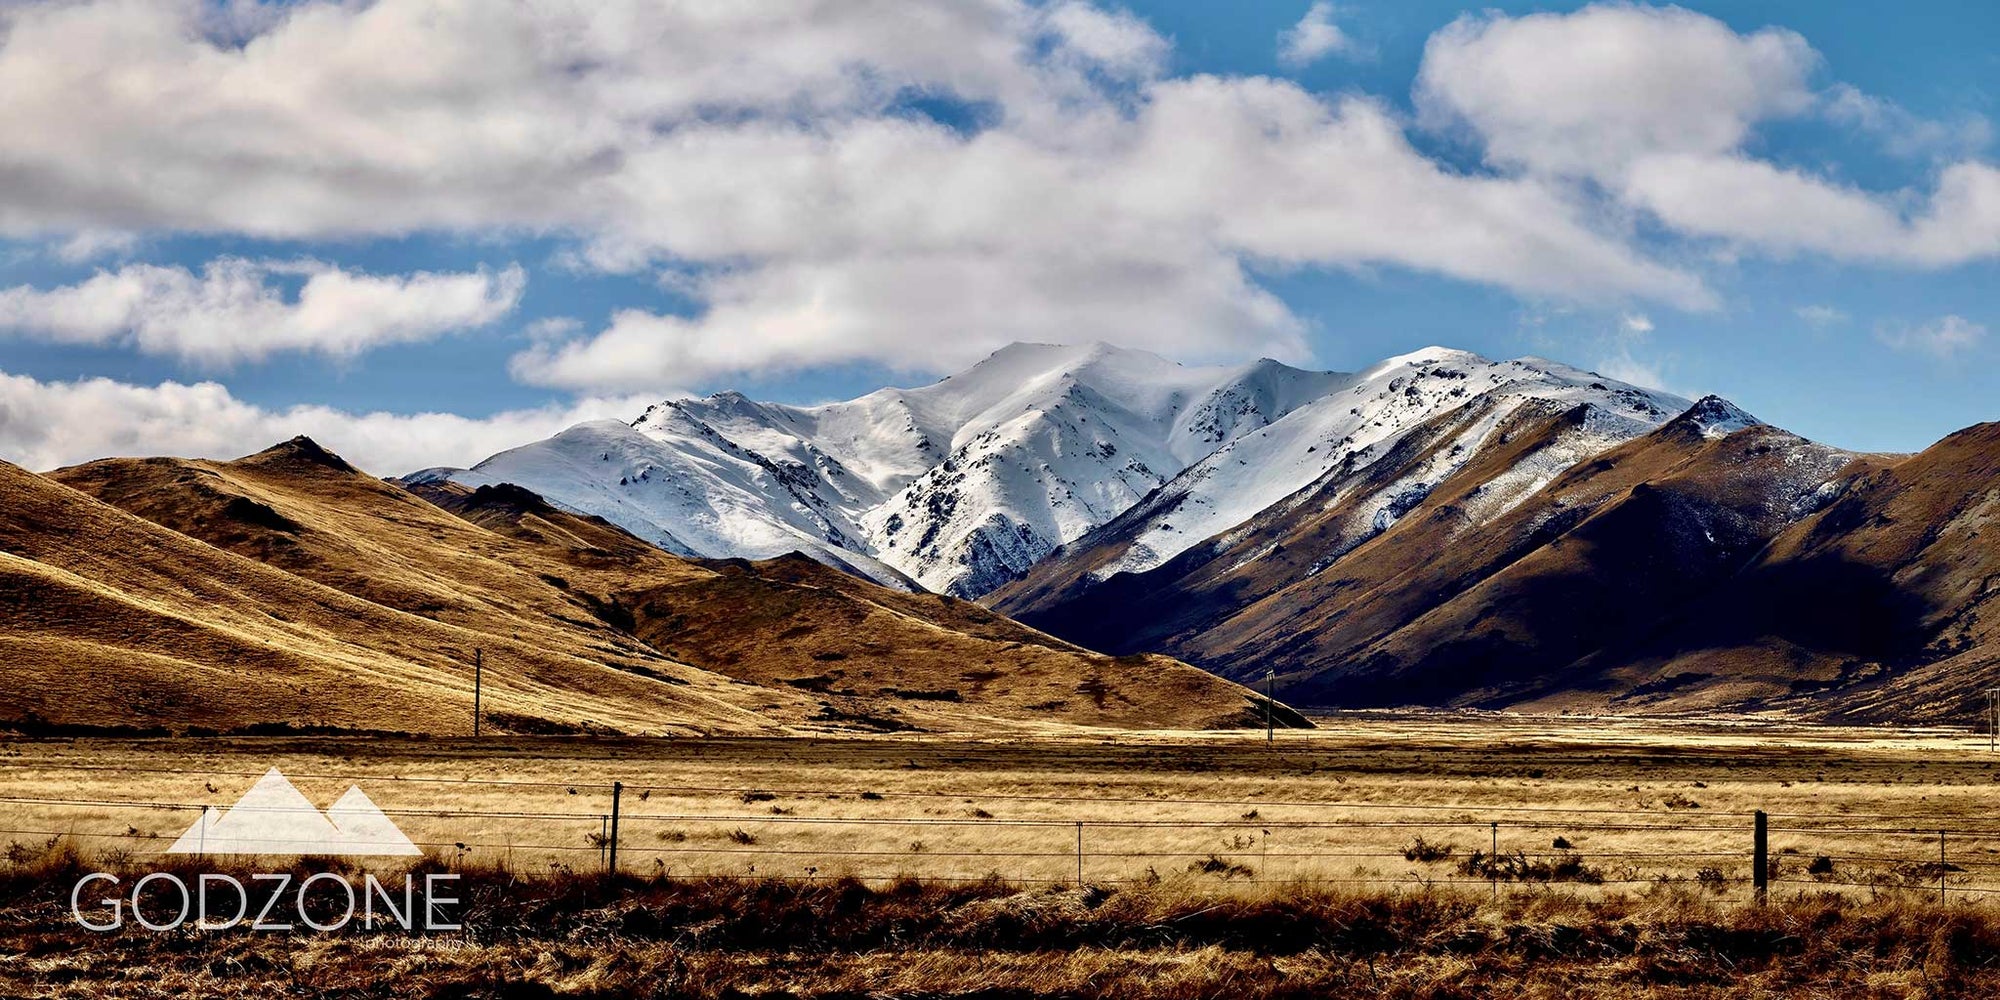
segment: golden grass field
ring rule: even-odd
[[[811,738],[256,738],[15,740],[1,748],[0,995],[80,997],[672,997],[1696,997],[1753,996],[1982,997],[2000,989],[2000,908],[1984,889],[2000,889],[2000,756],[1967,731],[1842,729],[1754,722],[1354,714],[1275,734],[1145,731],[1008,739],[899,735]],[[357,783],[428,851],[418,869],[458,871],[467,880],[465,932],[441,935],[208,932],[84,934],[68,921],[68,890],[79,872],[341,870],[350,859],[170,858],[156,853],[197,815],[157,805],[227,806],[269,766],[281,767],[321,807]],[[1763,907],[1749,897],[1751,810],[1769,811],[1778,876]],[[603,874],[601,833],[613,779],[623,783],[619,874]],[[1465,869],[1469,853],[1490,848],[1496,822],[1505,866]],[[1947,833],[1946,901],[1937,900],[1936,829]],[[1452,853],[1428,860],[1403,856],[1417,836]],[[386,873],[406,869],[407,858],[363,862]],[[1084,836],[1084,885],[1076,885],[1078,823]]]
[[[600,869],[614,781],[622,782],[619,868],[639,875],[752,877],[1076,881],[1080,837],[1084,882],[1114,884],[1200,871],[1230,887],[1301,881],[1384,886],[1558,884],[1597,895],[1683,881],[1728,900],[1749,895],[1753,810],[1769,812],[1777,892],[1834,889],[1868,895],[1900,886],[1936,892],[1939,830],[1945,830],[1946,891],[1977,900],[2000,888],[2000,757],[1965,731],[1896,731],[1748,724],[1379,715],[1323,719],[1321,730],[1262,733],[1137,732],[1007,740],[905,735],[824,738],[608,739],[599,738],[58,740],[11,743],[0,758],[1,841],[65,836],[89,851],[161,851],[207,806],[226,807],[268,767],[279,767],[322,808],[356,783],[417,842],[449,862],[531,871]],[[1477,867],[1497,841],[1503,867]],[[1407,856],[1417,840],[1450,853]]]

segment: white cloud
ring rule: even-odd
[[[0,50],[0,130],[12,138],[0,169],[0,232],[196,230],[306,239],[425,231],[556,232],[579,240],[578,262],[619,270],[668,269],[703,307],[693,320],[627,313],[590,340],[545,338],[515,363],[523,378],[586,390],[863,359],[936,372],[1011,339],[1106,339],[1194,359],[1262,353],[1301,358],[1304,326],[1256,277],[1263,266],[1410,267],[1542,296],[1707,305],[1700,279],[1632,247],[1620,223],[1542,178],[1464,175],[1416,152],[1395,117],[1367,99],[1316,97],[1289,83],[1252,77],[1162,79],[1170,45],[1137,17],[1073,0],[1043,7],[1013,0],[911,6],[898,0],[783,0],[754,4],[663,5],[635,0],[464,6],[417,0],[244,9],[218,22],[203,3],[92,0],[9,12]],[[964,102],[982,127],[955,130],[907,112],[911,95]]]
[[[1817,329],[1822,329],[1846,323],[1850,317],[1846,312],[1830,305],[1818,304],[1810,304],[1797,307],[1793,312],[1806,324]]]
[[[398,475],[435,465],[468,465],[494,453],[550,434],[585,419],[630,419],[658,397],[595,398],[474,418],[446,413],[354,413],[312,404],[272,410],[236,399],[225,386],[212,382],[136,385],[102,378],[48,382],[0,372],[0,458],[37,471],[109,456],[158,455],[228,459],[245,455],[298,435],[310,436],[366,471],[380,475]]]
[[[1336,7],[1328,0],[1316,0],[1298,22],[1280,34],[1278,55],[1281,62],[1292,67],[1307,66],[1329,55],[1349,53],[1355,50],[1354,41],[1335,23]]]
[[[924,372],[950,368],[1010,339],[1107,340],[1198,359],[1259,353],[1301,359],[1306,326],[1260,279],[1269,269],[1406,267],[1504,288],[1526,297],[1627,307],[1714,305],[1687,248],[1652,238],[1658,228],[1738,252],[1798,253],[1933,267],[2000,253],[2000,172],[1975,161],[1941,166],[1926,198],[1853,189],[1746,153],[1760,123],[1832,107],[1810,84],[1821,60],[1799,35],[1777,28],[1745,34],[1681,8],[1603,5],[1566,15],[1464,17],[1429,41],[1417,88],[1422,122],[1461,127],[1483,144],[1486,168],[1462,171],[1421,154],[1396,114],[1369,98],[1318,96],[1282,79],[1168,75],[1171,45],[1133,14],[1086,2],[831,0],[666,5],[640,0],[472,5],[425,0],[257,5],[241,0],[83,0],[0,9],[0,236],[62,240],[78,233],[208,232],[305,239],[443,232],[573,239],[579,266],[659,273],[699,306],[686,318],[628,309],[598,331],[542,326],[512,367],[522,379],[594,392],[865,359]],[[155,273],[135,264],[62,290],[14,289],[17,327],[216,362],[302,349],[337,355],[461,327],[510,301],[508,275],[459,276],[457,308],[427,313],[405,279],[330,276],[326,311],[286,301],[259,275]],[[1345,45],[1334,7],[1315,2],[1285,40],[1301,57]],[[915,98],[961,104],[976,127],[949,127],[914,113]],[[1843,114],[1894,124],[1890,110],[1835,96]],[[135,300],[183,321],[147,323]]]
[[[1422,112],[1433,124],[1461,123],[1482,139],[1492,161],[1549,173],[1611,178],[1637,160],[1656,154],[1720,154],[1739,148],[1757,120],[1803,112],[1813,105],[1807,77],[1819,60],[1802,36],[1774,27],[1741,36],[1718,20],[1677,7],[1655,8],[1620,4],[1591,6],[1572,14],[1468,15],[1430,37],[1419,72],[1417,98]]]
[[[1617,352],[1605,356],[1596,363],[1595,370],[1605,376],[1637,386],[1673,392],[1668,386],[1664,368],[1659,362],[1643,360],[1635,356],[1629,347],[1622,347]]]
[[[709,309],[690,319],[627,309],[593,339],[537,346],[514,360],[517,378],[577,388],[632,388],[663,379],[690,381],[718,373],[806,366],[860,357],[903,368],[952,369],[1010,341],[1097,339],[1151,348],[1193,360],[1258,354],[1303,359],[1303,323],[1245,272],[1245,260],[1296,266],[1398,264],[1551,296],[1596,300],[1636,295],[1700,308],[1710,300],[1698,279],[1649,260],[1593,227],[1565,197],[1533,181],[1467,176],[1444,170],[1414,150],[1387,111],[1363,99],[1322,100],[1285,81],[1200,77],[1157,84],[1138,113],[1101,128],[1090,158],[995,131],[972,137],[910,123],[868,123],[831,137],[778,129],[685,135],[672,156],[679,185],[632,192],[655,207],[642,217],[680,223],[637,238],[685,257],[755,261],[712,274],[694,287]],[[780,201],[786,210],[753,210],[743,199],[791,184],[790,164],[821,161],[807,193]],[[884,192],[876,181],[887,172],[925,179]]]
[[[1896,325],[1879,328],[1876,335],[1882,342],[1895,350],[1923,354],[1941,360],[1950,360],[1975,349],[1983,343],[1987,334],[1987,327],[1956,315],[1947,315],[1918,326]]]
[[[1743,156],[1655,156],[1634,164],[1624,180],[1624,197],[1682,233],[1730,240],[1777,255],[1810,252],[1838,259],[1933,266],[1947,266],[2000,254],[2000,170],[1974,162],[1947,167],[1928,203],[1913,213],[1901,210],[1897,198],[1881,196]]]
[[[1633,336],[1642,336],[1651,333],[1655,328],[1653,321],[1647,315],[1635,313],[1627,313],[1621,317],[1620,324],[1624,333]]]
[[[518,265],[498,272],[434,273],[382,276],[352,272],[318,261],[256,261],[226,256],[210,262],[199,274],[180,267],[134,264],[98,273],[76,284],[44,289],[24,285],[0,290],[0,332],[63,343],[102,344],[125,341],[140,351],[213,365],[261,359],[278,352],[313,352],[344,359],[385,344],[426,340],[451,332],[488,325],[510,312],[519,301],[526,280]],[[296,294],[289,297],[272,278],[302,279]]]
[[[1846,86],[1815,94],[1810,79],[1821,59],[1799,35],[1774,27],[1740,35],[1718,20],[1685,9],[1594,5],[1572,14],[1486,15],[1464,17],[1429,40],[1419,78],[1418,99],[1426,123],[1463,128],[1480,141],[1490,164],[1535,175],[1590,180],[1624,207],[1643,210],[1680,235],[1726,241],[1736,249],[1775,255],[1812,253],[1843,260],[1939,267],[2000,255],[2000,170],[1972,160],[1941,168],[1927,198],[1908,192],[1875,193],[1755,157],[1746,150],[1757,124],[1819,112],[1918,146],[1945,148],[1949,137],[1891,105]],[[1964,152],[1984,143],[1983,121],[1965,126]]]
[[[1083,63],[1134,78],[1155,76],[1163,70],[1171,49],[1170,43],[1139,18],[1126,11],[1109,12],[1077,0],[1066,0],[1049,8],[1044,15],[1047,26],[1060,40],[1063,48],[1081,57]]]
[[[1991,122],[1981,116],[1968,114],[1949,122],[1924,118],[1887,99],[1868,94],[1848,84],[1835,84],[1822,95],[1822,112],[1829,118],[1875,136],[1890,153],[1901,157],[1950,159],[1978,154],[1991,144],[1993,137]]]
[[[70,264],[80,264],[106,257],[120,257],[128,255],[138,246],[139,238],[136,233],[108,230],[87,230],[75,232],[52,247],[51,252],[58,260]]]

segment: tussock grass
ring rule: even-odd
[[[1722,902],[1684,885],[1585,897],[1555,887],[1509,888],[1497,900],[1444,888],[1382,893],[1294,883],[1219,890],[1212,876],[1174,875],[1127,886],[1020,887],[997,877],[980,882],[700,879],[511,870],[432,855],[411,866],[419,872],[455,867],[463,881],[465,932],[430,936],[353,929],[322,935],[215,932],[89,934],[66,922],[69,880],[87,870],[158,871],[154,858],[90,857],[61,840],[15,851],[0,863],[0,994],[60,997],[481,997],[1203,997],[1694,997],[1750,995],[1901,997],[1991,996],[2000,990],[2000,912],[1891,890],[1865,899],[1815,892],[1778,895],[1765,907]],[[329,859],[302,859],[285,871],[338,870]]]

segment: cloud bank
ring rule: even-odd
[[[1288,81],[1259,77],[1165,76],[1171,45],[1137,17],[1076,1],[1040,6],[1012,0],[933,5],[841,0],[706,5],[525,3],[496,7],[390,0],[363,5],[307,2],[217,22],[206,4],[101,0],[9,8],[0,55],[0,129],[17,138],[0,167],[0,233],[195,231],[307,240],[441,231],[568,233],[593,265],[614,270],[674,269],[703,307],[694,317],[632,312],[564,344],[540,347],[515,360],[517,377],[556,387],[603,390],[859,360],[932,371],[959,365],[1013,339],[1103,339],[1199,359],[1261,354],[1304,360],[1304,323],[1259,282],[1262,266],[1409,267],[1537,295],[1704,306],[1712,297],[1696,274],[1654,258],[1572,192],[1538,177],[1461,174],[1416,152],[1395,113],[1374,99],[1315,95]],[[1293,39],[1311,50],[1329,45],[1331,9],[1309,15]]]
[[[216,382],[137,385],[104,378],[51,382],[0,372],[0,458],[38,472],[103,457],[168,455],[231,460],[300,434],[312,437],[362,469],[380,475],[398,475],[435,465],[467,466],[497,452],[550,435],[577,422],[595,419],[631,419],[658,397],[590,397],[559,405],[499,412],[479,419],[450,413],[354,413],[326,406],[300,405],[275,410],[245,402]]]
[[[542,325],[507,368],[516,380],[592,398],[861,361],[913,372],[946,372],[1012,340],[1104,340],[1200,361],[1257,355],[1309,362],[1310,324],[1271,290],[1271,275],[1302,269],[1400,268],[1495,287],[1523,298],[1630,312],[1718,307],[1705,261],[1744,254],[1933,269],[2000,256],[2000,171],[1981,159],[1983,121],[1940,126],[1837,82],[1806,39],[1781,27],[1744,32],[1683,8],[1601,3],[1569,14],[1467,15],[1430,37],[1413,87],[1413,115],[1380,96],[1316,93],[1282,77],[1175,74],[1173,44],[1132,13],[1083,1],[777,0],[749,4],[542,0],[488,6],[428,0],[262,4],[205,0],[78,0],[0,5],[0,237],[43,242],[69,262],[135,254],[158,232],[309,241],[443,234],[483,240],[552,237],[580,267],[656,277],[694,308],[625,307],[597,326]],[[285,350],[349,358],[376,346],[490,326],[513,312],[523,293],[523,271],[368,276],[328,265],[222,258],[194,268],[129,262],[68,285],[0,290],[0,323],[19,337],[122,346],[203,366],[247,364]],[[293,412],[239,414],[221,386],[16,382],[15,407],[115,389],[143,401],[118,448],[222,447],[203,430],[162,430],[175,412],[214,414],[263,440]],[[1875,191],[1759,153],[1759,129],[1808,117],[1878,137],[1923,171],[1910,191]],[[1315,2],[1280,41],[1293,67],[1353,49],[1332,5]],[[1464,163],[1425,153],[1440,136],[1466,143]],[[77,457],[49,431],[27,455]],[[397,447],[354,430],[364,449]]]
[[[71,344],[128,343],[143,354],[166,355],[211,366],[259,360],[280,352],[309,352],[346,359],[381,345],[424,340],[493,323],[515,309],[526,284],[525,272],[516,265],[499,272],[433,273],[381,276],[358,273],[316,261],[255,261],[232,257],[213,260],[198,275],[184,268],[137,264],[98,273],[80,283],[47,289],[19,286],[0,290],[0,333]],[[273,283],[273,277],[291,277],[302,283],[291,297]]]

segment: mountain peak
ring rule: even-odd
[[[1707,439],[1719,439],[1746,428],[1765,425],[1763,421],[1718,395],[1711,394],[1703,397],[1669,424],[1667,429],[1682,428],[1695,431]]]
[[[1488,359],[1472,352],[1436,345],[1432,345],[1399,355],[1388,357],[1370,367],[1370,371],[1380,371],[1401,366],[1452,362],[1474,364],[1489,364]]]
[[[240,464],[257,465],[313,466],[349,473],[358,473],[359,470],[309,437],[301,435],[236,461]]]

